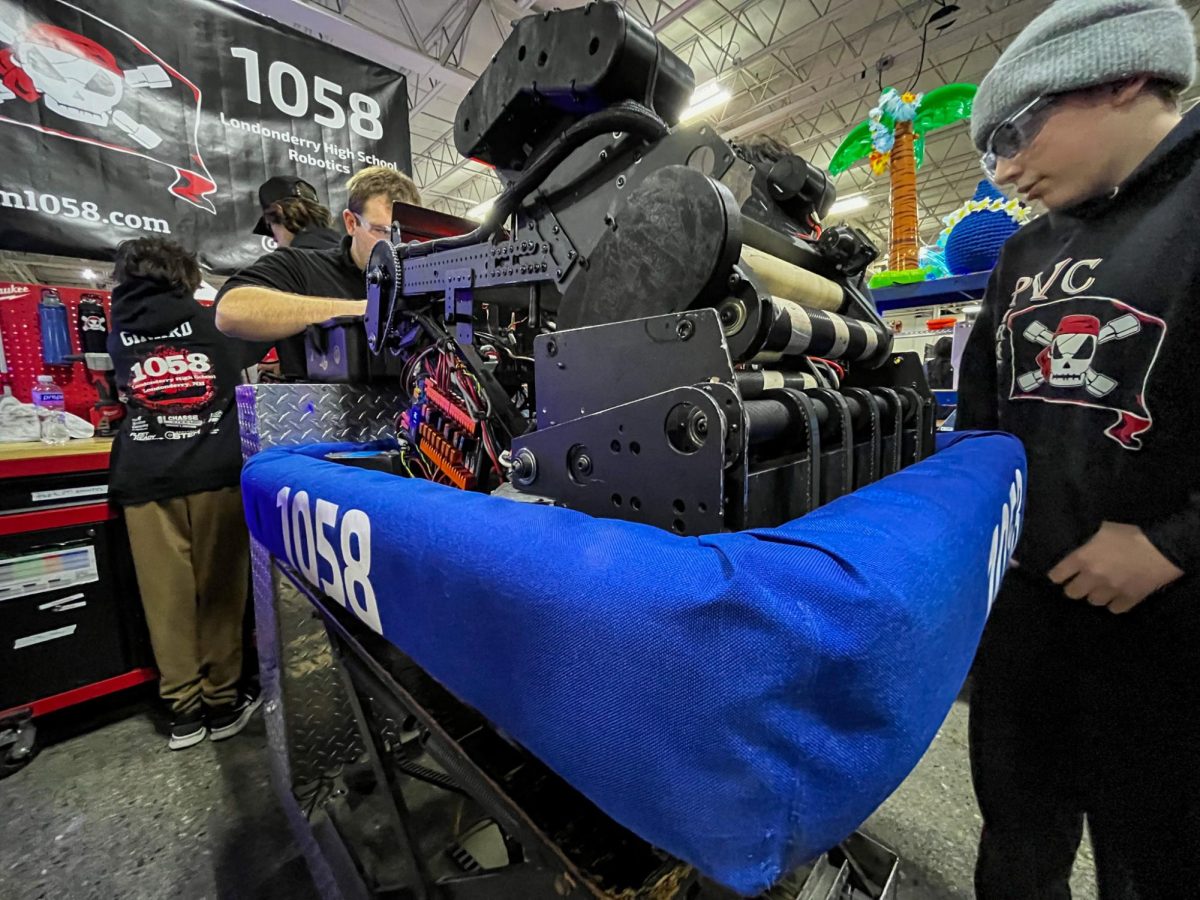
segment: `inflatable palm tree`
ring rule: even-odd
[[[891,231],[889,253],[889,269],[895,272],[918,269],[918,247],[917,172],[923,158],[925,136],[930,132],[970,117],[976,86],[968,84],[949,84],[924,94],[900,93],[891,88],[884,91],[877,106],[870,111],[869,118],[854,128],[835,151],[828,170],[835,175],[864,160],[869,160],[873,171],[877,176],[890,169]]]

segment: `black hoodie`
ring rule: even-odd
[[[263,356],[266,347],[225,337],[214,326],[214,309],[201,306],[187,290],[149,279],[129,279],[113,290],[108,348],[114,364],[117,389],[129,412],[114,443],[109,482],[109,499],[126,506],[238,485],[242,460],[234,393],[244,369]]]
[[[961,360],[958,428],[1001,428],[1023,439],[1029,459],[1028,500],[1024,531],[1015,556],[1023,569],[1043,573],[1090,538],[1104,520],[1138,525],[1162,552],[1189,575],[1200,573],[1200,401],[1192,342],[1200,342],[1200,110],[1191,111],[1114,193],[1041,217],[1010,238],[990,279],[982,310]]]

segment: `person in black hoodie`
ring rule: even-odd
[[[1200,880],[1200,470],[1197,461],[1200,414],[1192,342],[1200,339],[1200,110],[1181,115],[1176,97],[1195,77],[1195,39],[1189,17],[1173,0],[1060,0],[1032,22],[1005,51],[978,90],[970,129],[991,176],[1050,210],[1012,237],[1002,252],[959,370],[959,428],[1008,430],[1023,440],[1029,461],[1024,532],[989,620],[972,675],[970,733],[972,776],[984,823],[975,876],[979,900],[1070,897],[1069,878],[1086,817],[1093,844],[1102,899],[1196,897]]]
[[[169,239],[147,237],[126,242],[118,249],[108,343],[118,389],[128,411],[113,447],[109,483],[109,499],[123,507],[140,591],[160,677],[160,696],[170,704],[173,719],[169,745],[172,750],[192,746],[210,735],[215,741],[238,734],[259,704],[258,697],[239,690],[242,658],[242,624],[249,574],[249,546],[238,485],[242,461],[234,393],[243,369],[261,357],[266,347],[226,338],[214,326],[214,311],[194,301],[201,273],[194,257]]]
[[[948,390],[953,387],[953,370],[952,361],[953,339],[948,336],[942,336],[934,343],[933,354],[926,363],[926,373],[930,388]]]

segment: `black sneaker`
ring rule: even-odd
[[[207,718],[210,738],[214,741],[223,740],[234,736],[242,731],[262,702],[260,693],[243,690],[235,703],[209,709]]]
[[[208,734],[202,707],[197,706],[195,710],[184,713],[178,713],[173,717],[169,740],[169,750],[181,750],[195,745],[203,741]]]

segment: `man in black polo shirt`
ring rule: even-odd
[[[342,315],[364,315],[366,304],[363,272],[376,242],[389,237],[394,200],[420,205],[420,195],[410,178],[393,169],[377,166],[360,171],[347,183],[348,201],[342,217],[347,233],[338,246],[320,250],[282,249],[266,255],[228,279],[217,299],[216,324],[223,333],[246,340],[275,341],[302,335],[306,327]]]

